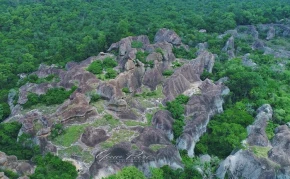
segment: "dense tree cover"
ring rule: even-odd
[[[0,10],[0,36],[1,40],[0,47],[1,54],[0,55],[0,104],[4,105],[7,100],[7,95],[10,88],[14,88],[19,78],[18,73],[28,73],[37,70],[39,63],[56,64],[62,67],[69,61],[79,61],[84,59],[108,48],[110,44],[119,40],[124,36],[146,34],[153,40],[154,35],[159,28],[165,27],[175,30],[183,39],[188,44],[193,48],[199,42],[205,41],[209,36],[204,33],[199,33],[197,29],[205,29],[209,32],[219,33],[241,24],[253,24],[274,22],[289,16],[290,12],[289,0],[281,0],[277,1],[265,0],[257,0],[253,1],[249,0],[240,1],[234,0],[218,0],[210,1],[188,0],[183,1],[175,0],[163,0],[157,1],[153,0],[127,1],[129,0],[107,1],[98,0],[92,1],[82,0],[78,1],[74,0],[66,0],[62,1],[52,0],[41,1],[29,0],[16,1],[12,0],[0,0],[1,5]],[[133,47],[139,48],[142,44],[133,41]],[[116,75],[111,69],[107,76],[111,78]],[[4,108],[5,114],[4,118],[10,113],[9,108]],[[250,50],[246,46],[243,50]],[[194,53],[188,56],[193,57]],[[180,56],[184,56],[181,51]]]
[[[16,122],[11,122],[13,123],[0,123],[0,147],[1,151],[6,153],[8,155],[13,155],[17,156],[18,159],[29,159],[34,156],[34,155],[39,153],[39,147],[34,145],[32,141],[32,140],[28,134],[23,134],[20,136],[18,142],[17,140],[18,134],[21,127],[21,124],[20,124]]]
[[[234,59],[226,62],[220,61],[216,63],[212,74],[204,73],[203,78],[207,77],[216,80],[222,77],[226,76],[230,79],[225,83],[231,90],[230,95],[226,97],[225,113],[216,116],[209,122],[208,131],[197,144],[196,149],[196,153],[208,153],[223,158],[230,154],[233,149],[242,147],[241,146],[240,142],[247,137],[246,127],[253,122],[253,116],[255,116],[255,109],[266,103],[270,104],[274,110],[274,114],[273,121],[268,122],[268,125],[266,129],[267,136],[271,139],[274,135],[274,129],[281,124],[285,124],[290,121],[289,104],[290,106],[289,80],[290,70],[289,65],[279,66],[279,64],[287,62],[283,59],[275,58],[271,55],[264,55],[258,51],[253,51],[250,57],[257,65],[257,67],[253,68],[246,67],[241,64],[241,59]]]
[[[176,97],[175,100],[166,103],[167,108],[166,109],[171,112],[172,116],[175,120],[173,126],[173,130],[175,140],[176,139],[182,134],[184,125],[185,125],[184,119],[184,115],[185,109],[184,105],[188,102],[189,98],[189,97],[184,95],[180,95]]]
[[[64,88],[54,88],[48,89],[46,93],[41,95],[38,95],[34,93],[29,93],[27,96],[28,101],[23,105],[23,107],[28,108],[34,105],[39,104],[51,105],[56,104],[60,104],[64,102],[65,100],[69,98],[69,97],[77,88],[78,87],[74,86],[69,90],[65,90]]]
[[[114,175],[112,175],[106,178],[107,179],[146,179],[146,178],[142,172],[135,167],[133,166],[128,166],[130,167],[126,167],[122,169],[122,170],[118,172]]]
[[[19,177],[19,175],[18,174],[13,172],[14,171],[6,170],[0,168],[0,172],[4,172],[5,176],[6,176],[10,179],[18,179]]]
[[[88,67],[87,70],[97,75],[103,74],[104,70],[105,72],[105,78],[108,79],[112,79],[116,77],[118,73],[113,69],[113,68],[117,66],[117,62],[113,59],[109,57],[108,57],[101,61],[100,60],[92,62]]]
[[[223,158],[229,155],[233,150],[237,148],[241,148],[241,141],[245,139],[247,135],[246,127],[254,121],[252,116],[247,112],[247,108],[243,102],[239,102],[234,106],[227,109],[222,114],[214,116],[209,123],[207,127],[208,131],[201,139],[197,144],[195,150],[197,154],[208,154],[217,156]]]
[[[39,155],[34,157],[33,161],[37,164],[37,166],[34,174],[29,176],[32,179],[73,179],[77,178],[77,174],[76,167],[70,163],[62,160],[56,156],[53,155],[49,153],[44,156]]]

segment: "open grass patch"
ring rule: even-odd
[[[58,153],[58,155],[62,158],[68,158],[77,157],[79,158],[86,163],[90,163],[93,162],[94,158],[95,157],[91,155],[89,151],[87,151],[83,150],[80,146],[76,145],[74,146],[72,146],[63,150],[59,150]]]
[[[70,126],[66,128],[65,127],[64,134],[62,135],[60,135],[56,137],[56,138],[52,140],[52,142],[58,145],[59,145],[63,146],[68,147],[72,144],[76,142],[80,137],[80,136],[84,131],[85,127],[86,127],[90,124],[85,124],[81,125],[76,125]]]
[[[95,102],[92,102],[91,105],[95,107],[96,107],[98,113],[102,113],[105,109],[104,103],[105,101],[101,99]]]
[[[155,152],[159,150],[160,149],[164,148],[168,145],[157,144],[153,144],[148,147]]]
[[[268,158],[268,153],[271,148],[269,147],[254,146],[251,146],[250,148],[257,157],[262,158]]]
[[[93,125],[94,127],[105,126],[109,125],[111,128],[114,128],[118,126],[119,124],[120,126],[120,122],[119,120],[114,118],[112,115],[107,114],[102,117],[104,118],[98,119],[93,123]]]
[[[114,131],[110,138],[104,142],[100,144],[102,148],[109,148],[114,146],[114,145],[124,141],[130,141],[130,140],[135,133],[134,131],[122,129],[120,130],[118,130]]]
[[[131,120],[126,120],[128,121],[124,121],[125,125],[130,126],[147,126],[147,124],[145,123],[140,122]]]

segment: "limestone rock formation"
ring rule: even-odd
[[[172,140],[173,138],[172,126],[174,121],[170,112],[166,110],[160,110],[155,113],[152,119],[152,123],[155,128],[159,129],[164,131],[169,139]]]
[[[272,25],[269,29],[269,30],[267,34],[266,40],[270,40],[274,38],[275,36],[275,29]]]
[[[207,79],[201,83],[199,87],[201,92],[201,94],[196,95],[192,95],[190,99],[186,105],[185,114],[186,116],[190,116],[191,120],[186,120],[186,124],[183,131],[183,134],[178,138],[177,143],[178,148],[187,150],[189,156],[194,156],[194,148],[196,143],[202,135],[202,134],[206,132],[206,127],[211,117],[216,114],[223,112],[222,103],[223,105],[223,96],[229,94],[229,89],[222,84],[215,84],[211,82],[211,81]]]
[[[166,42],[170,43],[174,45],[181,45],[182,41],[181,43],[181,38],[173,31],[168,29],[162,28],[164,29],[160,29],[156,34],[154,40],[155,43]]]
[[[35,169],[34,166],[29,163],[29,161],[23,161],[18,160],[16,156],[9,156],[5,154],[6,153],[0,151],[0,169],[4,169],[13,171],[13,172],[17,173],[21,176],[25,175],[29,175],[33,174]],[[6,178],[3,175],[2,176],[2,177]],[[0,177],[1,179],[1,174],[0,173]]]
[[[275,135],[270,144],[265,134],[265,128],[267,121],[271,120],[273,112],[271,106],[267,104],[265,104],[258,109],[256,118],[254,124],[248,127],[249,134],[246,141],[249,146],[245,149],[242,149],[232,154],[225,159],[220,165],[217,171],[217,178],[224,178],[227,173],[229,178],[246,178],[250,179],[275,178],[288,178],[290,175],[290,160],[289,156],[290,152],[289,148],[290,134],[289,126],[283,125],[275,129]],[[265,150],[263,155],[261,155],[261,150]]]
[[[231,59],[235,57],[235,51],[234,38],[232,35],[227,41],[223,49],[222,50],[226,52],[227,52],[227,53],[229,57],[229,59]]]
[[[247,141],[249,145],[263,146],[266,147],[269,145],[269,142],[265,131],[267,124],[268,121],[272,119],[273,111],[270,105],[268,104],[266,104],[262,106],[257,110],[257,116],[256,116],[254,124],[247,127],[248,134]]]
[[[81,141],[86,144],[86,145],[90,147],[94,147],[95,145],[108,139],[110,137],[106,135],[106,131],[102,129],[99,129],[91,127],[88,127],[84,130],[86,131],[82,134]]]

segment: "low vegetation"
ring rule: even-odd
[[[23,105],[24,108],[28,108],[34,105],[39,104],[52,105],[56,104],[60,104],[64,102],[65,100],[69,98],[69,97],[77,88],[78,87],[74,86],[69,90],[67,91],[63,88],[51,88],[47,90],[46,94],[38,95],[34,93],[29,93],[27,96],[28,101]]]

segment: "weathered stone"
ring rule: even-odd
[[[272,119],[273,111],[270,105],[268,104],[266,104],[262,106],[257,110],[257,116],[256,116],[254,124],[247,127],[248,134],[247,141],[249,145],[265,146],[263,147],[265,147],[269,145],[269,142],[265,131],[267,124],[268,121]]]
[[[168,29],[162,28],[164,29],[160,29],[156,34],[154,40],[155,43],[166,42],[170,43],[174,45],[181,45],[181,38],[173,31]]]
[[[269,30],[267,34],[266,40],[270,40],[274,38],[275,36],[275,29],[272,25],[269,29]]]
[[[168,139],[173,140],[173,136],[172,127],[174,120],[170,112],[166,110],[160,110],[155,113],[152,118],[152,125],[156,128],[164,131],[166,134],[168,138]]]
[[[81,141],[86,144],[86,145],[90,147],[94,147],[95,145],[100,143],[108,139],[109,137],[108,135],[107,137],[106,131],[102,129],[92,128],[94,127],[87,127],[81,137]]]

